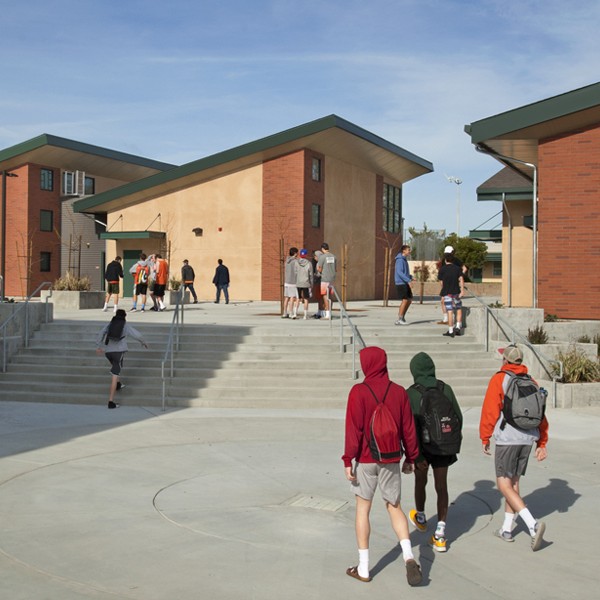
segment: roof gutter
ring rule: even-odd
[[[508,166],[515,168],[511,163],[515,162],[527,166],[533,170],[533,245],[532,268],[532,307],[537,309],[537,267],[538,249],[537,232],[538,228],[537,207],[538,198],[537,197],[537,167],[535,164],[526,162],[517,158],[504,156],[493,151],[484,145],[478,144],[474,146],[478,152],[490,155],[497,159]],[[509,256],[512,255],[512,248],[509,248]]]

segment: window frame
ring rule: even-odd
[[[52,272],[52,252],[42,251],[40,253],[40,272]]]
[[[312,203],[311,210],[311,226],[314,228],[321,228],[321,205],[317,203]]]
[[[395,234],[399,233],[401,229],[402,197],[402,188],[384,183],[383,191],[382,206],[383,220],[382,225],[383,231]]]
[[[311,174],[312,181],[319,182],[322,180],[322,163],[321,159],[316,157],[312,157]]]
[[[52,232],[54,229],[54,211],[46,209],[40,209],[40,232]],[[48,214],[50,222],[49,228],[44,228],[43,225],[47,220]]]
[[[55,170],[43,167],[40,170],[40,190],[45,191],[54,191],[54,171]]]

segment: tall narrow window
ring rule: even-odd
[[[321,222],[321,216],[320,214],[321,210],[321,206],[318,204],[312,204],[312,209],[311,214],[312,218],[311,221],[312,227],[316,228],[320,228]]]
[[[53,211],[49,210],[40,210],[40,231],[51,232],[53,231]]]
[[[95,194],[95,178],[87,176],[85,177],[84,190],[84,195],[91,195]]]
[[[42,168],[40,171],[40,189],[46,191],[53,191],[53,184],[54,176],[53,178],[54,172],[50,169]]]
[[[40,272],[51,272],[51,260],[52,252],[40,252]]]
[[[317,158],[313,158],[312,161],[312,180],[315,181],[321,181],[321,160]]]
[[[400,231],[401,223],[401,210],[402,192],[401,188],[387,184],[384,184],[383,191],[383,230],[392,233],[397,233]]]

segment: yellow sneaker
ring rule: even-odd
[[[438,552],[446,552],[447,550],[446,543],[446,539],[443,537],[439,537],[433,534],[431,538],[430,543],[431,547]]]
[[[409,518],[414,527],[420,531],[424,532],[427,528],[427,522],[425,518],[420,516],[416,510],[412,509],[409,513]]]

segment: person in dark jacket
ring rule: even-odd
[[[197,296],[196,292],[194,288],[195,273],[193,268],[189,264],[189,262],[186,258],[183,262],[183,265],[181,269],[182,283],[184,291],[188,288],[194,299],[194,304],[198,303]]]
[[[221,294],[222,290],[225,298],[225,303],[229,304],[229,296],[228,289],[230,281],[229,270],[223,263],[222,259],[218,259],[218,264],[213,279],[213,283],[216,287],[216,298],[215,303],[219,303]]]
[[[105,301],[103,309],[105,313],[108,309],[108,305],[111,296],[114,296],[114,313],[116,313],[118,309],[118,305],[120,290],[120,279],[123,279],[123,270],[121,262],[122,260],[121,256],[117,256],[112,262],[107,265],[105,272],[105,279],[107,283]]]
[[[413,555],[409,534],[408,523],[400,503],[401,481],[400,452],[396,462],[380,463],[375,461],[369,447],[371,418],[379,402],[384,402],[394,419],[399,436],[400,446],[405,452],[404,473],[412,473],[418,453],[418,446],[414,421],[406,391],[403,387],[390,381],[387,368],[387,357],[385,351],[378,347],[366,347],[360,353],[360,362],[365,377],[364,382],[353,386],[348,397],[345,427],[345,446],[343,459],[346,478],[351,482],[356,500],[356,516],[355,523],[359,557],[359,565],[347,569],[346,574],[362,582],[370,581],[369,564],[370,512],[375,491],[379,487],[389,515],[393,529],[401,545],[409,586],[418,585],[422,580],[421,570]]]
[[[422,427],[419,426],[422,393],[413,385],[407,389],[412,411],[415,419],[420,452],[415,465],[415,508],[409,512],[409,518],[413,525],[420,531],[426,531],[427,525],[425,512],[426,490],[429,466],[432,467],[437,498],[437,513],[438,523],[435,531],[430,540],[430,545],[439,552],[445,552],[447,548],[445,531],[449,502],[448,486],[447,479],[448,467],[457,461],[457,455],[435,455],[427,453],[422,447]],[[414,379],[414,383],[425,388],[434,388],[439,384],[435,374],[435,364],[428,354],[421,352],[413,357],[410,363],[410,369]],[[443,387],[443,394],[451,403],[455,413],[459,420],[462,431],[462,413],[452,388],[444,382]]]

